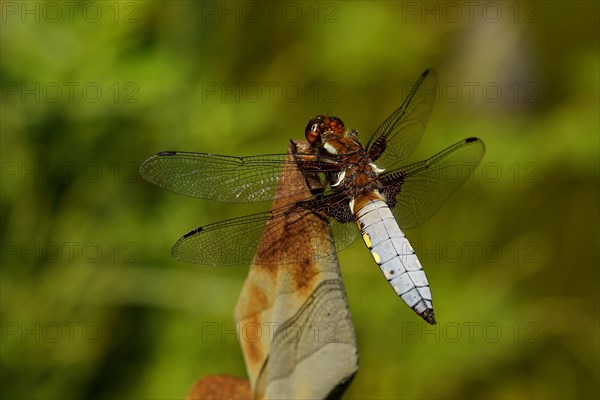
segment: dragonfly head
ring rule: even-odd
[[[339,118],[332,116],[319,115],[309,120],[309,121],[305,129],[305,135],[307,140],[311,145],[316,146],[323,144],[323,142],[332,136],[339,138],[343,137],[346,131],[343,122]]]

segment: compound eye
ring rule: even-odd
[[[305,129],[305,136],[308,142],[312,144],[317,143],[320,139],[321,134],[322,130],[322,125],[325,118],[321,115],[311,119],[308,123]]]
[[[343,134],[345,129],[344,122],[343,124],[342,120],[336,117],[330,115],[329,120],[329,124],[331,128],[332,131],[339,135]]]

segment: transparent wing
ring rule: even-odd
[[[192,197],[215,200],[225,202],[257,202],[270,200],[280,196],[291,196],[299,192],[306,191],[306,185],[293,184],[284,192],[277,194],[278,186],[286,183],[283,176],[291,176],[285,172],[298,170],[298,165],[293,161],[286,160],[286,154],[278,154],[240,157],[188,152],[161,152],[145,160],[140,167],[140,173],[146,180],[159,186],[177,193]]]
[[[252,263],[266,265],[314,262],[314,260],[332,255],[346,247],[354,240],[357,234],[355,224],[341,222],[313,209],[324,202],[302,202],[265,212],[219,222],[195,229],[183,236],[172,248],[172,258],[187,262],[217,266],[248,264]]]
[[[379,168],[390,169],[413,153],[421,140],[436,97],[437,83],[437,76],[434,70],[429,69],[425,71],[417,81],[400,107],[391,114],[375,132],[367,144],[366,149],[369,155]]]
[[[468,138],[451,146],[426,160],[405,166],[381,176],[383,187],[382,191],[396,218],[402,228],[412,228],[424,222],[437,212],[447,200],[471,175],[474,169],[480,163],[486,148],[479,138]]]

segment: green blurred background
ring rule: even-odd
[[[427,223],[406,233],[423,262],[431,284],[439,325],[429,328],[395,296],[362,243],[356,243],[339,256],[359,345],[360,369],[345,398],[598,398],[600,385],[599,326],[599,7],[597,2],[296,2],[267,4],[235,2],[3,2],[1,6],[1,215],[2,253],[1,294],[1,398],[53,399],[78,398],[182,399],[195,378],[208,374],[223,373],[246,376],[239,344],[231,333],[207,335],[208,326],[233,330],[233,309],[248,268],[212,268],[171,261],[170,248],[181,235],[196,226],[267,209],[270,204],[226,205],[178,196],[141,181],[136,168],[148,155],[168,149],[240,155],[285,152],[290,138],[301,139],[307,119],[321,112],[336,115],[361,132],[363,141],[403,99],[412,83],[427,66],[438,70],[441,94],[414,160],[429,156],[464,137],[479,136],[486,142],[487,153],[475,176]]]

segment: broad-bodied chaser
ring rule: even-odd
[[[234,265],[255,263],[261,265],[299,264],[312,262],[314,257],[327,257],[351,244],[359,231],[372,256],[395,291],[405,303],[429,323],[434,324],[435,320],[429,283],[420,262],[402,230],[417,226],[433,215],[457,188],[465,182],[482,158],[485,150],[483,142],[475,137],[464,139],[424,161],[408,164],[403,163],[419,144],[435,101],[437,81],[435,71],[427,70],[422,74],[400,107],[391,114],[375,132],[365,147],[360,143],[357,131],[348,129],[338,117],[319,115],[309,121],[305,129],[305,136],[310,145],[307,151],[292,150],[293,158],[286,158],[286,154],[277,154],[240,157],[175,151],[161,152],[147,159],[140,167],[141,175],[150,182],[183,195],[226,202],[254,202],[271,200],[309,190],[310,196],[270,211],[210,224],[188,232],[173,246],[172,255],[176,260],[211,265]],[[281,185],[286,185],[284,172],[288,169],[301,170],[307,185],[278,190]],[[261,248],[266,224],[281,236],[295,234],[293,241],[272,237],[269,249]],[[326,224],[302,224],[302,232],[294,232],[294,222],[309,214],[318,216],[317,220]],[[310,243],[300,240],[310,234]],[[327,246],[332,237],[335,247]],[[307,252],[306,245],[313,247]]]

